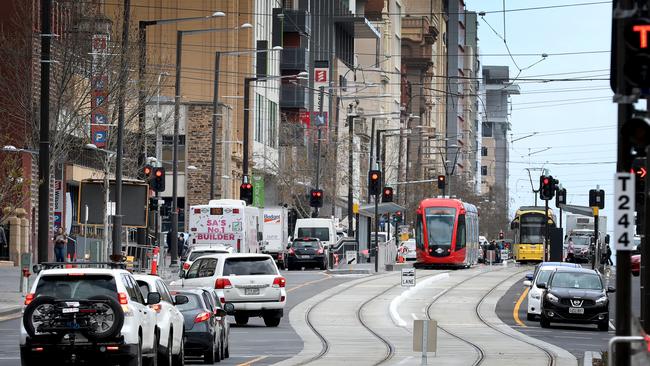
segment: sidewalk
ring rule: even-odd
[[[6,266],[2,265],[0,269],[0,318],[12,317],[17,315],[21,312],[24,299],[20,290],[20,282],[21,272],[20,267],[14,266]],[[30,278],[31,279],[35,278],[33,274]]]
[[[513,330],[499,320],[495,312],[496,302],[514,281],[519,281],[525,271],[517,267],[495,266],[491,268],[481,266],[467,270],[447,271],[417,270],[417,287],[406,290],[399,285],[400,277],[398,272],[380,274],[351,281],[330,289],[294,307],[289,316],[291,324],[304,341],[304,348],[299,354],[278,364],[283,366],[303,364],[318,365],[342,364],[369,365],[380,363],[388,357],[384,364],[419,364],[421,355],[412,351],[412,328],[414,319],[426,319],[428,306],[435,300],[430,309],[430,316],[438,321],[439,328],[437,334],[438,353],[429,353],[429,363],[443,365],[473,365],[481,356],[485,365],[523,365],[545,365],[549,362],[544,349],[556,357],[555,366],[577,366],[577,360],[567,352],[557,347],[533,339]],[[325,341],[316,335],[312,327],[320,334]],[[391,355],[387,342],[393,350]]]

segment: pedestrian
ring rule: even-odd
[[[185,241],[183,233],[179,233],[177,243],[178,253],[177,253],[179,258],[183,257],[184,251]]]
[[[64,231],[62,227],[59,227],[56,232],[54,239],[55,244],[54,245],[55,262],[65,262],[65,245],[67,244],[68,240],[67,236]]]
[[[606,250],[606,259],[605,263],[611,266],[612,264],[613,266],[613,262],[611,258],[612,252],[610,245],[608,243]]]
[[[566,262],[574,263],[575,262],[574,251],[575,250],[573,241],[571,240],[573,239],[569,239],[568,242],[567,249],[567,253]]]

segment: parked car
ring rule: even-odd
[[[400,246],[402,249],[405,260],[415,260],[417,259],[416,250],[416,243],[415,239],[411,238],[403,242]]]
[[[631,256],[631,272],[633,276],[639,276],[640,274],[640,264],[641,256],[640,254],[636,254]]]
[[[297,238],[288,246],[287,259],[287,270],[298,269],[305,267],[317,267],[324,271],[327,268],[328,260],[325,249],[318,238]]]
[[[287,293],[285,288],[286,284],[285,278],[281,276],[276,264],[271,255],[261,254],[252,254],[235,253],[231,254],[219,254],[200,257],[193,264],[181,280],[171,284],[197,288],[202,287],[212,287],[216,289],[217,297],[226,310],[226,304],[231,304],[232,308],[228,309],[228,313],[234,315],[238,325],[247,324],[250,316],[258,316],[263,318],[266,325],[270,327],[278,326],[283,315],[283,310],[286,304]]]
[[[221,355],[221,359],[229,358],[229,346],[230,324],[228,320],[227,316],[220,316],[215,313],[215,317],[220,324],[220,345],[219,350]],[[213,306],[215,310],[224,308],[221,304],[217,296],[216,290],[213,288],[205,288],[210,294],[210,299]]]
[[[161,295],[156,292],[149,293],[146,300],[133,277],[128,271],[106,264],[107,268],[50,268],[61,264],[46,267],[39,273],[30,291],[26,296],[19,341],[22,365],[41,365],[51,363],[53,359],[61,363],[72,361],[111,362],[123,365],[142,365],[143,356],[155,363],[159,341],[156,332],[156,312],[147,306],[160,303]]]
[[[526,279],[523,284],[530,287],[527,297],[527,320],[534,321],[541,313],[541,298],[544,291],[537,286],[538,283],[543,282],[547,282],[554,270],[561,267],[581,268],[580,264],[564,262],[543,262],[536,266],[535,273],[527,274]]]
[[[176,305],[181,305],[187,302],[188,298],[183,295],[172,296],[164,281],[157,276],[147,275],[134,275],[142,293],[146,298],[151,293],[159,293],[162,301],[148,306],[156,313],[156,334],[159,342],[158,347],[158,353],[159,363],[166,366],[177,365],[182,365],[184,357],[184,317]]]
[[[540,318],[540,324],[542,328],[549,328],[552,322],[566,323],[597,324],[599,331],[607,331],[609,326],[609,301],[608,294],[616,290],[612,287],[605,288],[600,274],[595,270],[579,268],[566,268],[562,267],[554,270],[547,282],[540,282],[536,285],[541,289],[545,290],[542,299],[542,312]]]
[[[233,253],[234,249],[230,246],[222,245],[202,244],[194,245],[188,248],[187,254],[183,259],[182,270],[186,272],[190,267],[193,262],[198,258],[202,256],[210,254],[214,254]]]
[[[226,317],[226,312],[219,308],[215,308],[210,298],[210,291],[203,289],[183,289],[175,293],[188,297],[188,302],[177,306],[184,316],[185,332],[185,354],[191,356],[203,356],[203,360],[205,364],[212,364],[221,360],[221,323],[220,318]]]

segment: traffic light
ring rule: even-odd
[[[371,170],[369,171],[368,180],[368,185],[369,193],[376,196],[380,194],[382,190],[381,189],[381,171],[379,170]]]
[[[242,183],[240,187],[240,199],[246,202],[247,205],[251,205],[253,201],[253,185],[250,183]]]
[[[564,188],[560,189],[557,189],[556,193],[556,197],[555,206],[560,209],[560,205],[562,205],[566,204],[566,189]]]
[[[504,239],[504,232],[502,231],[500,231],[498,237],[499,235],[499,239],[502,240]]]
[[[153,191],[157,192],[163,192],[165,189],[165,169],[162,167],[154,167],[153,170],[152,175],[149,181],[150,186]]]
[[[554,197],[556,182],[552,176],[540,176],[540,187],[539,191],[541,200],[550,200]]]
[[[635,114],[624,122],[620,130],[620,144],[619,148],[623,151],[624,155],[622,161],[622,168],[626,171],[631,169],[635,158],[646,156],[646,148],[650,143],[650,120],[644,116]],[[634,113],[640,113],[635,111]]]
[[[639,16],[639,8],[634,12],[627,11],[617,17],[613,17],[612,32],[611,73],[610,84],[614,92],[622,94],[628,94],[631,90],[618,90],[618,69],[622,68],[624,81],[627,87],[644,89],[650,87],[650,71],[649,67],[650,63],[650,19]],[[619,50],[618,39],[619,22],[623,22],[623,35],[622,33],[623,44]],[[619,52],[623,53],[622,59],[625,61],[619,65]]]
[[[600,209],[604,209],[604,203],[605,197],[604,190],[601,190],[593,189],[589,191],[589,206],[592,207],[597,207]]]
[[[396,223],[401,223],[403,219],[402,216],[402,212],[397,210],[393,216],[393,222]]]
[[[382,202],[393,202],[393,188],[389,187],[384,187],[382,197]]]
[[[646,158],[637,158],[633,161],[631,170],[629,171],[635,175],[635,210],[637,214],[644,213],[645,201],[645,178],[647,174],[646,165]]]
[[[309,204],[310,202],[310,207],[317,207],[319,208],[323,206],[323,190],[319,189],[312,189],[310,192],[310,197]]]
[[[144,180],[148,183],[152,177],[153,173],[153,169],[154,169],[152,165],[148,165],[148,164],[144,166],[143,169]]]
[[[438,189],[443,190],[445,189],[446,177],[445,175],[439,175],[437,178]]]

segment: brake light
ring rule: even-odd
[[[221,297],[220,300],[221,303],[224,304],[225,304],[226,301],[224,297]]]
[[[119,346],[108,346],[107,345],[106,350],[111,351],[117,351],[119,350]]]
[[[231,289],[232,287],[232,285],[228,278],[218,278],[215,282],[215,289]]]
[[[158,313],[160,312],[162,308],[160,304],[154,304],[149,306],[151,307],[151,308]]]
[[[118,298],[119,304],[123,305],[127,305],[128,303],[128,295],[125,293],[120,293],[122,292],[118,293]]]
[[[184,263],[183,264],[183,270],[189,270],[190,266],[190,264],[186,262]]]
[[[33,348],[32,351],[36,352],[40,352],[44,351],[44,348],[42,347],[35,347],[37,348]]]
[[[194,323],[198,323],[206,321],[210,319],[211,314],[208,312],[201,312],[195,317],[194,322]]]
[[[278,288],[284,288],[286,285],[286,279],[283,277],[276,277],[273,282],[273,286],[271,287]]]
[[[82,273],[69,273],[66,275],[71,276],[83,276],[86,274]]]
[[[35,294],[33,293],[28,293],[25,298],[24,305],[29,305],[34,299],[35,298]]]

